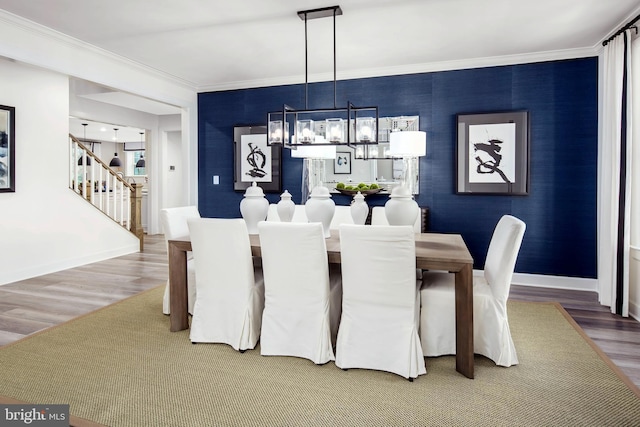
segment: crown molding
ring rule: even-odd
[[[111,63],[151,75],[158,79],[190,91],[199,92],[221,91],[296,84],[304,83],[304,75],[294,75],[252,80],[223,82],[214,84],[202,85],[189,81],[129,59],[16,15],[0,10],[0,24],[17,28],[36,37],[45,39],[47,43],[55,43],[86,52],[90,55],[98,56]],[[512,65],[596,56],[602,51],[601,42],[592,47],[541,52],[493,57],[485,57],[459,60],[353,70],[338,72],[337,79],[343,80],[444,71]],[[59,58],[55,61],[44,62],[48,59],[45,55],[38,55],[19,48],[19,42],[15,42],[16,48],[0,46],[0,54],[10,58],[81,78],[92,79],[89,77],[75,74],[64,66]],[[318,73],[309,75],[309,82],[333,81],[333,73]],[[5,52],[11,49],[10,55]]]
[[[48,44],[54,43],[83,51],[100,57],[109,62],[117,64],[123,67],[149,74],[170,84],[175,85],[187,90],[196,91],[197,84],[132,60],[55,30],[6,11],[0,9],[0,24],[6,29],[12,27],[32,35],[36,38],[45,38]],[[44,63],[45,59],[32,54],[28,51],[17,48],[13,50],[10,59],[16,60],[71,75],[62,65],[53,66],[49,63]],[[0,56],[4,49],[0,45]],[[19,40],[12,44],[19,45]],[[62,64],[59,60],[56,64]],[[87,76],[76,76],[82,78]]]
[[[592,47],[541,52],[493,57],[487,57],[459,60],[385,67],[337,72],[337,80],[343,80],[423,73],[503,66],[552,61],[598,56],[601,50],[600,43]],[[221,91],[296,84],[304,83],[304,76],[289,76],[276,78],[242,81],[237,81],[197,87],[199,92]],[[309,75],[309,82],[332,81],[333,73],[318,73]]]

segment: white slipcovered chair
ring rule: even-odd
[[[334,214],[331,221],[330,225],[330,229],[335,230],[339,229],[340,225],[345,224],[354,224],[353,219],[351,215],[350,206],[336,205],[335,208]]]
[[[254,348],[260,336],[261,320],[264,303],[264,287],[260,268],[254,269],[248,232],[245,221],[241,219],[200,218],[188,220],[195,263],[197,293],[190,332],[190,340],[194,343],[208,342],[228,344],[236,350],[241,351]]]
[[[332,340],[338,325],[341,292],[340,281],[330,280],[325,240],[321,223],[290,223],[265,221],[258,224],[261,246],[265,291],[265,305],[263,313],[260,347],[262,355],[276,355],[306,358],[317,364],[323,364],[334,359]]]
[[[372,208],[371,215],[371,225],[389,225],[385,212],[385,206],[376,206]],[[415,233],[422,233],[422,221],[421,214],[419,214],[414,224],[413,229]],[[421,280],[423,272],[422,269],[416,268],[416,278]]]
[[[302,223],[307,223],[308,221],[305,210],[305,206],[296,204],[295,207],[294,214],[292,218],[291,222]],[[271,203],[268,210],[266,221],[281,221],[279,216],[277,212],[277,204]]]
[[[336,365],[342,369],[361,368],[391,372],[411,380],[426,372],[418,331],[419,311],[419,293],[420,283],[415,276],[416,264],[414,230],[408,226],[387,226],[343,225],[340,230],[343,298],[341,318],[336,347]]]
[[[518,363],[516,351],[510,332],[507,314],[507,301],[514,269],[526,226],[524,222],[512,216],[505,215],[499,221],[495,229],[488,249],[483,276],[475,276],[473,282],[474,320],[474,353],[483,355],[492,360],[498,365],[507,367]],[[455,286],[454,275],[449,273],[425,271],[423,275],[423,286],[421,292],[421,309],[420,332],[422,346],[425,356],[435,356],[455,354],[456,350],[455,307]]]
[[[371,225],[389,225],[385,212],[385,206],[373,206],[371,214]],[[422,233],[422,219],[420,213],[417,218],[413,228],[415,233]]]
[[[160,215],[160,220],[165,239],[167,246],[169,240],[189,236],[188,219],[197,218],[201,218],[197,206],[185,206],[183,207],[166,208],[161,210]],[[193,261],[193,253],[187,252],[187,273],[188,295],[188,312],[192,314],[196,296],[195,277],[195,265]],[[170,314],[170,287],[169,280],[167,280],[163,300],[163,314]]]

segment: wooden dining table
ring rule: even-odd
[[[455,274],[456,357],[456,370],[468,378],[474,378],[473,310],[473,259],[461,235],[455,234],[415,233],[416,267],[422,269],[450,271]],[[168,240],[170,295],[170,330],[174,332],[189,329],[187,282],[187,252],[192,250],[189,237]],[[329,263],[341,263],[339,231],[331,230],[331,237],[325,239]],[[262,256],[259,235],[250,235],[252,255],[258,257]]]

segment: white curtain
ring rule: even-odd
[[[632,100],[632,111],[634,112],[632,122],[633,159],[632,186],[631,217],[631,260],[632,264],[631,269],[632,274],[630,278],[630,305],[629,314],[633,316],[637,319],[640,319],[640,37],[636,36],[632,43],[632,86],[634,89]]]
[[[627,30],[606,45],[604,49],[602,131],[599,149],[598,193],[599,197],[598,204],[599,208],[598,223],[599,234],[598,277],[600,302],[610,306],[612,312],[625,316],[629,316],[629,257],[631,241],[631,216],[632,196],[635,192],[637,200],[638,189],[632,189],[633,153],[639,149],[633,150],[632,127],[633,118],[632,109],[633,92],[632,81],[632,55],[631,50],[632,30]],[[640,142],[635,140],[636,147]],[[640,167],[636,162],[635,169]]]

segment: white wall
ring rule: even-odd
[[[7,283],[137,251],[139,243],[133,235],[102,214],[96,215],[97,210],[68,188],[69,143],[68,133],[69,95],[68,76],[31,66],[0,59],[0,98],[3,104],[16,107],[15,152],[16,193],[0,193],[0,235],[3,239],[0,260],[0,284]]]
[[[191,84],[108,52],[40,25],[0,10],[0,56],[13,59],[64,74],[153,100],[180,107],[182,111],[180,118],[182,133],[181,147],[183,164],[182,175],[184,204],[197,204],[197,91]],[[161,232],[159,224],[159,211],[162,207],[159,186],[154,186],[149,190],[149,234],[155,234]],[[146,156],[148,173],[151,180],[162,182],[164,178],[161,174],[164,170],[161,166],[160,151],[152,146]],[[162,135],[162,129],[137,124],[137,127],[148,129],[155,135]],[[157,170],[161,176],[153,176]],[[86,117],[78,113],[78,117]]]
[[[166,160],[164,163],[167,179],[165,184],[162,189],[163,193],[163,203],[164,207],[176,207],[185,205],[185,200],[183,196],[184,190],[182,179],[182,168],[183,166],[181,150],[181,131],[171,131],[166,133]],[[172,171],[171,167],[175,168]]]

